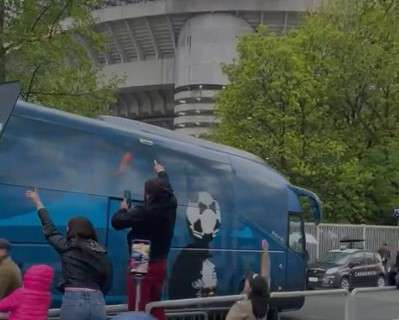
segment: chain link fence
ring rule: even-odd
[[[361,239],[365,241],[358,244],[359,247],[373,251],[377,251],[385,241],[394,251],[399,247],[399,227],[393,226],[362,225],[340,224],[322,224],[316,225],[313,223],[306,223],[305,228],[307,247],[311,261],[318,259],[321,255],[329,250],[341,248],[341,240],[348,239]]]

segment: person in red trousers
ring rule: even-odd
[[[157,177],[149,180],[145,183],[144,190],[144,206],[130,207],[125,199],[122,201],[120,209],[113,215],[112,222],[112,226],[117,230],[132,228],[127,237],[129,250],[131,250],[131,246],[134,239],[147,240],[151,242],[150,258],[148,271],[141,283],[141,292],[139,310],[144,311],[145,305],[150,302],[160,300],[163,285],[166,274],[167,266],[167,260],[173,236],[176,217],[177,201],[167,175],[165,168],[156,161],[154,161],[154,170],[157,174]],[[128,272],[127,279],[127,284],[128,302],[129,310],[134,310],[136,302],[134,280]],[[164,320],[165,316],[163,310],[156,310],[153,315],[160,320]]]

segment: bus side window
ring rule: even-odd
[[[142,145],[137,137],[113,136],[115,137],[103,138],[96,140],[96,160],[94,164],[94,169],[96,173],[96,192],[98,193],[112,196],[121,197],[125,190],[131,191],[135,199],[139,200],[143,200],[145,181],[154,177],[153,164],[153,154],[150,146]]]
[[[282,178],[276,175],[273,170],[261,164],[243,159],[232,158],[233,166],[236,174],[234,183],[235,193],[235,209],[239,217],[236,223],[237,232],[234,236],[238,236],[240,232],[244,234],[248,234],[248,240],[245,248],[257,249],[259,245],[259,241],[267,235],[271,236],[277,241],[285,244],[287,231],[287,222],[286,218],[287,206],[287,199],[285,187],[285,183]],[[239,246],[243,246],[243,242],[237,240]],[[249,236],[251,236],[251,243],[249,243]]]
[[[179,206],[184,205],[188,203],[187,194],[187,174],[186,172],[188,163],[185,155],[180,152],[157,145],[154,145],[154,158],[158,161],[165,167],[167,172],[173,189],[177,198]]]
[[[232,174],[232,169],[228,163],[218,162],[200,158],[191,158],[187,167],[187,185],[189,202],[188,203],[187,215],[196,238],[212,241],[214,247],[229,245],[229,235],[231,231],[231,227],[229,227],[234,219],[233,211],[234,207],[233,197]]]
[[[88,132],[58,124],[18,117],[11,117],[8,128],[0,144],[0,181],[8,183],[29,186],[36,186],[51,189],[120,197],[124,190],[131,190],[135,198],[142,200],[145,180],[154,177],[153,164],[154,157],[151,153],[151,147],[142,145],[136,137],[126,136],[118,136],[102,137]]]
[[[92,152],[93,136],[82,131],[47,122],[12,116],[0,144],[0,181],[12,184],[43,187],[51,189],[79,191],[83,192],[91,190],[93,183],[93,171],[91,170],[94,160]]]
[[[219,162],[197,158],[191,158],[187,166],[187,172],[189,200],[195,203],[198,201],[198,197],[200,193],[206,193],[219,203],[221,211],[227,213],[232,210],[233,203],[233,198],[232,171],[231,166],[227,163]]]

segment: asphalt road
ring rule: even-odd
[[[396,291],[361,294],[357,295],[351,306],[351,320],[399,320],[399,290]],[[281,320],[344,320],[345,316],[345,297],[341,296],[330,297],[326,296],[316,297],[307,297],[304,306],[301,310],[297,311],[286,312],[281,314]]]
[[[315,296],[310,297],[306,297],[305,303],[304,307],[300,310],[296,311],[285,312],[281,314],[281,320],[343,320],[345,316],[345,296],[321,296],[319,297]]]

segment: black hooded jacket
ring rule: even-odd
[[[127,239],[130,251],[130,245],[133,239],[147,240],[151,241],[150,261],[166,259],[168,255],[170,248],[174,232],[174,227],[176,218],[177,202],[170,184],[167,173],[163,171],[157,174],[162,186],[162,192],[159,193],[156,198],[151,197],[146,201],[144,206],[139,206],[128,209],[121,209],[116,212],[112,219],[112,226],[117,230],[132,228],[128,234]]]
[[[112,264],[107,255],[106,249],[97,242],[93,240],[79,239],[73,238],[68,240],[57,230],[46,209],[43,208],[37,211],[43,227],[43,232],[50,245],[57,251],[61,258],[62,272],[62,279],[58,286],[59,290],[63,292],[65,288],[72,287],[93,289],[102,291],[104,293],[108,292],[112,283]]]

